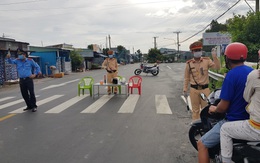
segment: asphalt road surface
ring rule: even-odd
[[[186,104],[181,96],[182,92],[184,71],[185,63],[164,63],[160,65],[160,72],[158,76],[154,76],[142,73],[142,94],[139,96],[136,89],[133,94],[127,97],[122,95],[106,95],[106,87],[100,89],[101,96],[90,97],[87,90],[85,95],[77,96],[77,84],[80,78],[87,76],[91,76],[98,82],[103,79],[103,75],[107,73],[101,69],[66,75],[62,78],[52,78],[34,79],[35,87],[35,92],[37,96],[38,111],[34,113],[29,111],[25,112],[22,111],[25,106],[18,84],[7,86],[0,88],[0,162],[3,163],[193,163],[197,162],[197,151],[189,144],[188,135],[189,125],[191,121],[190,115],[186,109]],[[135,68],[139,67],[139,63],[122,66],[119,69],[119,75],[124,77],[128,80],[133,74]]]

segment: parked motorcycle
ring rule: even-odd
[[[143,63],[141,63],[140,66],[140,68],[137,68],[134,72],[135,75],[140,75],[141,73],[142,72],[147,74],[150,73],[154,76],[157,76],[159,73],[159,65],[157,63],[152,66],[149,66]]]
[[[190,129],[189,132],[189,139],[193,147],[197,150],[197,141],[207,132],[217,123],[225,117],[225,114],[217,113],[213,114],[209,114],[208,112],[210,105],[217,105],[220,101],[219,97],[221,89],[217,89],[210,94],[208,98],[204,95],[206,94],[201,94],[201,98],[209,103],[208,104],[205,108],[204,107],[200,114],[200,120],[197,121],[192,124]],[[251,142],[244,140],[240,140],[234,139],[233,142],[233,153],[232,160],[236,163],[260,163],[260,142]],[[208,149],[209,155],[210,158],[216,163],[221,163],[220,144],[212,148]]]

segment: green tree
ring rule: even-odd
[[[248,57],[247,61],[254,62],[256,62],[258,58],[258,53],[257,53],[260,48],[260,12],[252,13],[253,12],[248,12],[246,16],[242,15],[234,15],[234,18],[227,20],[228,32],[231,34],[233,43],[234,42],[241,42],[245,44],[248,48]]]
[[[163,57],[159,50],[156,48],[151,48],[148,53],[147,59],[149,63],[155,63],[157,60],[162,61],[163,59]]]
[[[220,32],[227,31],[227,26],[228,25],[219,23],[215,20],[212,20],[211,24],[210,25],[210,29],[207,29],[206,32]]]
[[[87,48],[93,50],[93,44],[90,44],[90,46],[89,44]]]
[[[119,63],[122,62],[127,62],[126,49],[124,46],[120,45],[118,46],[117,47],[118,57],[117,58]]]
[[[140,49],[137,50],[137,55],[140,63],[142,60],[143,55]]]
[[[110,48],[103,48],[103,54],[105,55],[109,55],[107,53],[109,49]]]
[[[83,65],[84,58],[79,54],[79,51],[75,50],[74,50],[70,52],[70,56],[72,65],[72,70],[76,71],[77,69],[82,67]]]
[[[126,50],[126,48],[124,46],[120,45],[116,47],[118,48],[117,49],[118,53],[120,53]]]

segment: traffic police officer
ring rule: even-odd
[[[107,73],[107,81],[108,83],[112,83],[112,79],[118,77],[118,65],[117,60],[118,59],[114,58],[114,51],[110,50],[106,53],[108,53],[108,58],[106,58],[102,64],[102,68],[106,69]],[[107,91],[110,96],[111,93],[111,88],[112,87],[108,86],[108,90]],[[115,87],[114,90],[114,94],[117,94],[117,87]]]
[[[27,106],[28,107],[24,109],[24,111],[31,110],[33,112],[37,111],[36,99],[34,91],[33,77],[34,79],[36,76],[37,75],[41,75],[41,71],[39,66],[33,59],[27,58],[26,57],[26,52],[23,51],[19,49],[17,51],[18,57],[17,59],[13,59],[9,58],[12,56],[9,54],[6,55],[8,63],[17,65],[17,68],[19,79],[20,88],[22,96],[24,99]]]
[[[196,41],[190,45],[190,50],[194,57],[186,62],[186,65],[184,79],[184,83],[183,90],[184,96],[188,97],[187,96],[188,87],[190,86],[190,96],[192,108],[192,122],[200,118],[199,113],[200,115],[200,109],[206,106],[208,104],[200,98],[200,93],[204,93],[207,97],[210,93],[210,90],[208,86],[209,82],[209,78],[208,71],[209,68],[218,69],[220,69],[220,62],[217,57],[216,50],[212,48],[212,55],[213,61],[208,57],[202,57],[202,42],[198,41]]]

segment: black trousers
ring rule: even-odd
[[[34,86],[33,79],[32,79],[28,77],[26,78],[20,78],[20,88],[22,96],[25,101],[26,104],[28,108],[32,108],[37,107],[36,103],[36,99],[34,91]]]

